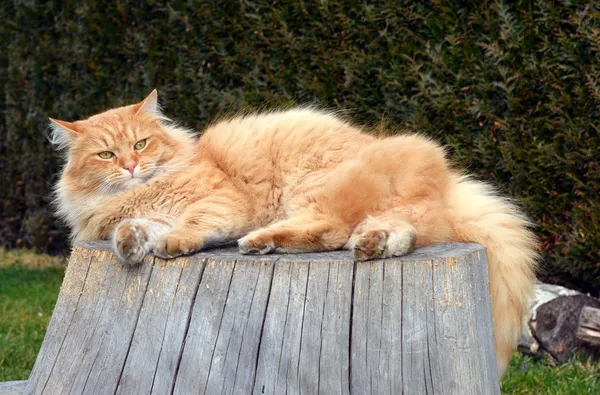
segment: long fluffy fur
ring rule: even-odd
[[[85,120],[80,123],[81,135],[64,143],[69,147],[69,162],[58,185],[59,211],[69,221],[76,239],[112,238],[121,257],[139,257],[151,252],[166,258],[192,252],[216,242],[239,239],[240,250],[245,253],[293,252],[348,248],[360,259],[402,255],[419,246],[451,241],[479,242],[487,248],[496,349],[499,373],[503,375],[515,345],[531,289],[536,258],[535,239],[526,218],[513,203],[497,194],[486,184],[472,180],[450,166],[443,147],[423,136],[407,134],[388,138],[375,138],[333,114],[307,108],[239,116],[211,125],[195,145],[189,142],[188,133],[170,129],[160,119],[153,123],[157,134],[172,135],[179,150],[167,162],[178,163],[173,172],[164,172],[140,185],[116,191],[104,189],[83,189],[79,187],[88,172],[98,172],[102,163],[95,160],[77,162],[77,157],[91,138]],[[135,129],[138,120],[132,113],[133,106],[114,110],[124,118],[123,125],[103,128],[106,134]],[[95,120],[112,119],[109,112],[95,116]],[[142,154],[137,159],[142,166],[147,158]],[[118,146],[120,140],[115,138],[113,144]]]
[[[533,233],[528,230],[531,224],[521,211],[510,201],[497,195],[487,184],[474,181],[464,176],[455,181],[449,191],[448,200],[449,206],[454,213],[454,227],[458,240],[477,242],[487,247],[488,265],[497,357],[500,376],[504,373],[517,342],[523,318],[527,311],[527,302],[532,290],[535,264],[538,258],[535,246],[537,241]]]
[[[185,169],[194,155],[195,133],[178,125],[162,114],[153,94],[154,107],[148,108],[141,107],[146,102],[110,110],[92,117],[86,120],[69,123],[53,120],[50,124],[50,141],[64,156],[65,162],[60,178],[54,188],[54,203],[56,210],[56,215],[70,227],[72,239],[76,239],[96,206],[107,197],[128,189],[127,178],[119,174],[121,164],[117,161],[111,162],[99,159],[96,154],[105,150],[112,151],[115,147],[130,148],[141,136],[150,139],[150,144],[160,143],[163,147],[157,152],[145,152],[146,171],[154,176],[164,175]],[[69,124],[69,129],[62,125]]]

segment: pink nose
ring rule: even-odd
[[[123,167],[127,170],[133,175],[135,168],[138,165],[134,163],[131,164],[128,164]]]

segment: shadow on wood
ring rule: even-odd
[[[493,342],[485,248],[475,244],[449,244],[426,247],[404,257],[357,264],[347,252],[258,256],[243,256],[232,250],[214,250],[170,261],[149,258],[139,267],[120,266],[106,244],[82,244],[75,246],[52,319],[25,392],[35,394],[181,394],[200,393],[279,394],[283,393],[330,394],[422,394],[499,394]]]

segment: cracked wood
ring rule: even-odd
[[[422,248],[405,257],[362,263],[355,262],[347,251],[291,255],[242,256],[232,249],[219,249],[169,261],[148,257],[142,265],[132,268],[121,266],[115,259],[107,243],[85,243],[74,248],[49,329],[26,388],[27,394],[186,394],[190,393],[225,394],[369,394],[428,393],[499,394],[494,353],[485,249],[478,244],[445,244]]]

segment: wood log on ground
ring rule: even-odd
[[[531,331],[541,348],[546,351],[559,363],[564,363],[572,356],[577,349],[577,341],[576,334],[579,324],[580,313],[585,306],[590,306],[596,308],[600,308],[600,300],[586,295],[575,295],[571,296],[558,297],[540,306],[536,312],[536,320],[530,322]]]
[[[576,336],[578,343],[593,349],[597,352],[600,351],[600,308],[595,308],[586,306],[581,309]]]
[[[534,292],[529,300],[527,317],[523,322],[523,328],[518,343],[519,349],[527,354],[534,356],[539,356],[544,353],[531,331],[531,325],[535,326],[537,310],[540,306],[552,300],[562,296],[582,295],[581,293],[558,285],[536,282],[534,285]]]
[[[355,262],[347,251],[290,255],[243,256],[232,250],[213,250],[169,261],[149,257],[138,268],[119,265],[107,244],[80,244],[74,248],[53,316],[25,392],[29,394],[187,394],[194,393],[279,394],[283,393],[330,394],[500,394],[494,350],[485,248],[476,244],[446,244],[422,248],[405,257],[362,263]]]

